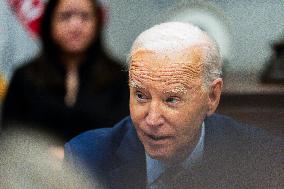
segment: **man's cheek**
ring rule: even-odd
[[[134,103],[130,104],[130,110],[131,118],[136,121],[141,121],[141,120],[143,117],[144,112],[143,107],[140,106],[136,103],[138,102],[132,102]]]
[[[130,98],[129,104],[130,108],[131,111],[135,111],[137,108],[137,103],[135,99],[136,98],[131,95]]]

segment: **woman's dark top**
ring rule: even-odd
[[[79,66],[79,87],[76,102],[72,107],[66,106],[64,101],[65,93],[65,79],[66,71],[64,67],[61,63],[49,60],[43,56],[37,58],[19,68],[15,71],[9,86],[7,94],[2,107],[2,123],[4,129],[10,125],[16,125],[32,127],[45,130],[59,137],[64,142],[84,131],[91,129],[112,126],[123,117],[129,114],[129,107],[128,103],[129,99],[127,80],[127,74],[120,65],[114,62],[104,55],[97,55],[95,61],[86,61]]]

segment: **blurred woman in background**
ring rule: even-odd
[[[122,67],[108,57],[102,48],[101,42],[102,24],[102,12],[95,0],[50,0],[46,7],[42,22],[41,29],[42,50],[40,55],[15,71],[9,86],[7,94],[2,107],[2,123],[4,128],[13,125],[27,126],[46,131],[51,134],[60,138],[64,142],[84,131],[95,128],[112,126],[116,122],[126,115],[128,115],[128,98],[127,73],[122,71]]]

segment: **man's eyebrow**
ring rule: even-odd
[[[139,83],[138,82],[133,80],[129,80],[129,84],[128,82],[129,87],[143,89],[145,89],[145,87],[144,87]]]
[[[164,94],[170,94],[168,93],[173,94],[185,94],[188,90],[190,88],[188,88],[184,86],[178,86],[180,87],[176,87],[172,89],[164,91]]]

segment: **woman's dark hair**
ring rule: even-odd
[[[49,58],[55,59],[54,58],[58,57],[57,55],[60,51],[60,49],[53,39],[51,29],[52,21],[54,13],[56,8],[59,4],[61,0],[49,0],[45,8],[45,11],[42,18],[40,29],[40,35],[42,43],[43,52],[47,54]],[[95,39],[88,49],[88,51],[96,52],[101,51],[101,40],[102,20],[102,16],[103,16],[101,7],[99,5],[96,0],[88,0],[92,3],[94,10],[96,18],[96,37]]]

